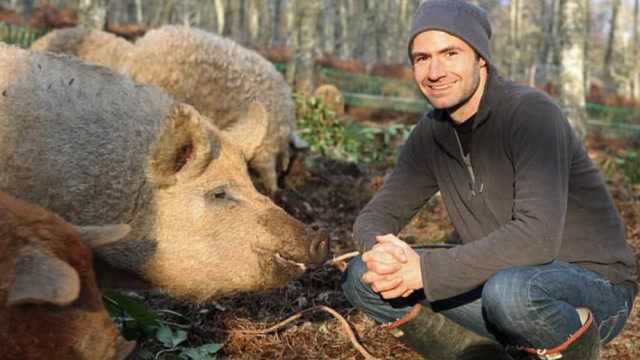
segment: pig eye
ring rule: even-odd
[[[208,192],[206,196],[207,200],[212,201],[226,200],[230,198],[227,192],[226,187],[227,186],[220,186]]]

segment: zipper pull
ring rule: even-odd
[[[477,191],[476,190],[473,182],[469,182],[469,186],[471,191],[471,196],[474,197],[479,194],[481,194],[484,190],[484,184],[482,183],[481,182]]]

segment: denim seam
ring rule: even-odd
[[[527,301],[528,301],[527,305],[528,309],[533,307],[533,300],[531,297],[531,293],[532,293],[531,289],[533,285],[532,284],[536,279],[538,277],[543,274],[557,272],[564,272],[563,270],[555,269],[551,269],[547,270],[538,270],[535,275],[531,276],[531,277],[527,282],[527,289],[526,287],[527,295]],[[539,320],[534,320],[533,323],[538,327],[545,329],[545,331],[552,332],[553,329],[544,322]]]
[[[605,325],[609,325],[609,330],[605,336],[601,336],[601,343],[607,342],[611,340],[612,334],[616,329],[618,324],[621,319],[627,319],[629,315],[629,309],[628,304],[625,300],[625,305],[623,309],[620,310],[606,319],[601,322],[598,327],[598,332],[601,333],[602,329]]]

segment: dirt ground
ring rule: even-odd
[[[344,316],[360,342],[373,356],[383,359],[420,359],[417,355],[348,304],[340,290],[341,272],[333,267],[321,267],[310,271],[299,280],[291,282],[287,287],[266,293],[241,295],[225,298],[203,307],[174,301],[157,294],[147,294],[146,301],[153,309],[167,309],[182,314],[182,319],[189,319],[189,344],[225,342],[217,358],[248,359],[360,359],[364,358],[353,346],[338,320],[325,312],[317,311],[306,314],[275,332],[267,334],[250,334],[242,332],[265,329],[295,313],[319,305],[326,305]],[[358,212],[381,184],[387,169],[354,165],[311,155],[298,155],[284,183],[285,190],[278,196],[277,202],[291,214],[306,223],[316,223],[330,233],[333,253],[338,255],[354,250],[351,235],[351,227]],[[445,238],[452,229],[441,201],[437,198],[428,204],[401,235],[411,243],[438,242]],[[620,175],[614,174],[609,181],[611,191],[626,223],[628,242],[640,257],[640,187],[626,184]],[[640,322],[639,305],[637,301],[624,332],[602,350],[602,359],[610,360],[640,359]],[[610,146],[606,143],[589,141],[590,155],[599,163],[605,163]],[[140,347],[153,350],[156,345],[149,341]],[[156,358],[174,358],[164,354]]]

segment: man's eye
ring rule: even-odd
[[[452,57],[458,54],[459,53],[455,51],[451,51],[447,53],[447,55],[448,57]]]

